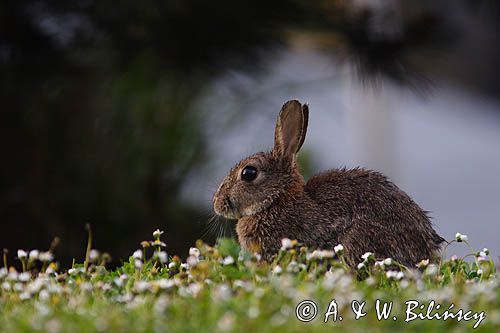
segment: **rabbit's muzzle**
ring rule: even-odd
[[[231,200],[228,196],[222,197],[216,193],[213,200],[213,205],[215,213],[224,217],[228,219],[238,219],[242,217],[235,203],[231,201]]]

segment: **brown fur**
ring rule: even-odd
[[[280,249],[282,238],[296,239],[311,248],[331,249],[338,244],[344,245],[346,261],[352,266],[361,261],[361,257],[366,251],[374,252],[375,256],[381,258],[391,257],[401,263],[412,266],[424,259],[433,259],[443,240],[434,230],[426,213],[405,193],[380,173],[359,168],[349,170],[343,169],[328,171],[315,175],[306,184],[298,169],[296,156],[305,138],[308,119],[308,108],[297,101],[290,101],[284,104],[277,121],[275,135],[275,145],[272,151],[255,154],[239,162],[224,179],[214,197],[214,211],[224,217],[238,219],[237,228],[238,239],[244,249],[261,253],[267,260]],[[258,177],[250,182],[241,179],[241,170],[249,164],[258,170]]]

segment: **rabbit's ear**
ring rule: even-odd
[[[302,105],[298,100],[292,100],[284,103],[277,120],[275,132],[275,141],[273,153],[279,156],[294,158],[300,149],[305,139],[308,122],[308,105]]]

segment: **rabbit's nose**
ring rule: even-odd
[[[214,212],[218,215],[224,215],[225,213],[226,208],[224,204],[222,203],[221,205],[221,201],[217,198],[214,198],[214,202],[213,206]]]

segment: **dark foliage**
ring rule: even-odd
[[[259,54],[273,46],[285,46],[292,31],[320,31],[327,35],[327,43],[318,43],[330,52],[347,50],[347,58],[359,64],[361,73],[386,75],[401,83],[411,82],[422,75],[409,59],[418,49],[438,44],[447,37],[446,13],[423,9],[412,15],[400,14],[397,34],[374,34],[373,18],[380,14],[370,9],[349,8],[343,1],[255,1],[251,2],[184,0],[156,1],[75,1],[49,0],[27,1],[5,0],[0,3],[0,147],[0,195],[1,247],[45,248],[56,234],[62,241],[59,256],[67,260],[83,254],[85,235],[83,225],[93,223],[97,247],[123,257],[131,244],[148,237],[153,228],[160,226],[166,230],[170,251],[181,253],[203,233],[204,226],[198,222],[207,218],[197,207],[191,207],[179,200],[179,192],[188,174],[207,159],[202,127],[203,117],[194,103],[202,90],[217,75],[230,68],[253,70],[259,67]]]

